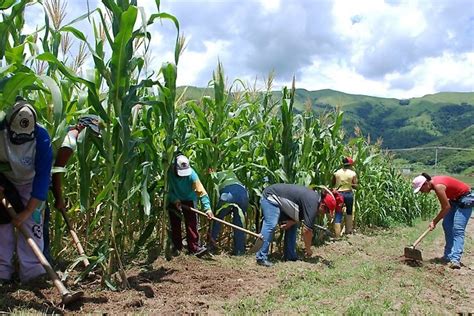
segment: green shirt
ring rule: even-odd
[[[168,172],[168,176],[169,192],[168,196],[169,202],[174,203],[178,201],[193,201],[197,202],[198,196],[204,210],[209,210],[211,209],[209,197],[200,180],[197,174],[193,169],[191,174],[186,177],[179,177],[173,171]]]

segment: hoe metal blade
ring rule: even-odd
[[[69,293],[68,293],[62,296],[62,303],[65,305],[67,305],[75,302],[81,299],[84,295],[85,294],[81,291],[77,291],[79,292]]]
[[[263,237],[259,237],[261,238],[257,238],[255,242],[251,248],[249,249],[249,253],[256,253],[262,247],[263,243]]]
[[[404,257],[407,259],[418,261],[422,261],[422,254],[420,250],[416,249],[412,246],[408,247],[405,247],[404,250]]]

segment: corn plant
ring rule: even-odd
[[[301,114],[294,109],[296,82],[278,92],[273,91],[273,73],[267,78],[263,92],[238,79],[227,82],[222,63],[218,63],[209,87],[211,91],[198,98],[188,98],[185,92],[178,94],[177,82],[179,58],[185,46],[185,38],[179,34],[179,21],[173,16],[160,11],[160,1],[155,0],[157,12],[148,17],[136,0],[102,0],[105,9],[97,8],[71,20],[67,16],[64,3],[60,0],[40,1],[17,1],[9,0],[1,2],[0,41],[0,110],[12,105],[18,93],[34,103],[42,123],[47,127],[56,149],[62,142],[68,126],[81,114],[92,113],[99,115],[103,122],[103,137],[91,137],[87,129],[78,137],[78,151],[66,169],[65,192],[73,221],[91,256],[91,268],[103,269],[103,283],[114,289],[113,272],[119,271],[122,286],[128,286],[124,266],[146,250],[151,261],[161,254],[169,255],[167,204],[167,174],[177,149],[184,151],[201,177],[215,207],[218,195],[216,180],[206,173],[209,168],[219,171],[232,170],[249,190],[250,206],[245,221],[247,228],[259,231],[259,200],[262,191],[267,185],[280,182],[329,186],[333,173],[340,167],[341,157],[348,155],[354,157],[360,185],[356,193],[356,220],[359,226],[387,226],[397,223],[411,224],[416,217],[427,216],[432,202],[430,198],[415,199],[408,182],[390,166],[390,158],[382,154],[378,145],[374,145],[359,135],[345,143],[342,125],[344,113],[337,109],[316,116],[309,101]],[[152,36],[147,27],[160,20],[169,20],[176,28],[174,60],[165,62],[154,72],[149,72],[150,44]],[[25,8],[29,4],[43,7],[45,23],[31,34],[23,34]],[[54,223],[53,253],[58,254],[65,246],[64,225],[56,212]],[[76,23],[88,19],[94,37],[90,41]],[[87,59],[91,59],[94,66],[91,73],[84,70]],[[79,47],[75,56],[71,54],[72,47]]]
[[[9,67],[4,70],[12,74],[4,83],[2,104],[11,104],[19,91],[28,95],[24,88],[36,83],[40,85],[38,91],[29,94],[37,96],[35,104],[49,128],[54,141],[61,142],[65,132],[63,97],[67,98],[68,110],[73,108],[79,110],[90,108],[104,120],[104,131],[103,138],[96,142],[98,150],[93,152],[87,137],[83,134],[78,141],[78,163],[80,167],[80,203],[81,209],[88,211],[92,208],[96,213],[94,221],[103,221],[104,243],[108,246],[104,249],[111,249],[107,275],[114,271],[115,262],[122,268],[121,252],[124,246],[124,236],[116,230],[118,223],[127,219],[128,213],[121,207],[134,204],[139,191],[135,185],[140,180],[135,178],[137,167],[141,163],[135,154],[140,151],[141,139],[133,139],[130,132],[131,108],[141,101],[141,94],[158,85],[163,92],[167,88],[168,98],[160,102],[174,102],[176,75],[176,67],[171,64],[163,67],[161,73],[165,83],[162,87],[156,79],[142,78],[142,71],[151,37],[145,27],[160,19],[171,19],[179,30],[178,21],[171,15],[159,12],[159,1],[156,2],[158,11],[146,21],[142,13],[142,26],[134,30],[139,10],[136,1],[103,1],[106,11],[96,10],[102,26],[98,28],[94,20],[95,43],[89,43],[83,33],[71,24],[62,26],[65,15],[64,7],[59,0],[54,0],[45,4],[45,23],[42,34],[42,51],[37,50],[30,53],[35,62],[46,63],[46,75],[37,75],[30,69],[25,66],[29,62],[24,57],[23,51],[28,43],[34,44],[35,37],[22,35],[24,7],[30,1],[23,1],[19,3],[3,4],[2,10],[11,8],[10,16],[5,14],[0,28],[4,31],[0,40],[5,43],[0,52],[0,57],[4,58]],[[66,64],[65,54],[68,49],[69,33],[81,42],[81,49],[88,48],[95,65],[95,75],[93,79],[85,79],[76,74]],[[92,159],[103,167],[97,173],[103,175],[100,181],[93,182],[90,164]],[[76,104],[69,99],[77,99],[79,89],[87,91],[86,103]],[[145,50],[142,55],[136,54],[134,49],[138,42],[144,42]],[[96,194],[93,205],[88,202],[92,191]],[[126,286],[126,277],[120,268],[123,285]],[[60,88],[57,82],[66,82]],[[146,201],[146,194],[142,194],[142,200]],[[145,208],[149,208],[149,204],[144,202]],[[72,22],[90,15],[89,13]],[[177,53],[175,63],[179,61]],[[109,33],[109,22],[112,27]],[[94,188],[94,184],[102,187]]]

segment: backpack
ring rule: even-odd
[[[332,193],[334,195],[336,202],[336,212],[342,212],[342,209],[344,205],[344,199],[343,195],[339,192],[333,188]]]

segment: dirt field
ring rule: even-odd
[[[425,261],[420,265],[407,264],[402,257],[404,247],[426,228],[426,223],[421,223],[415,227],[399,229],[392,231],[380,231],[366,235],[359,234],[315,248],[315,257],[305,261],[293,262],[280,262],[278,253],[273,256],[278,263],[271,269],[257,266],[252,256],[236,257],[220,255],[203,259],[182,255],[169,261],[160,258],[151,265],[134,266],[127,272],[132,289],[116,292],[103,290],[98,281],[84,282],[79,286],[67,285],[74,290],[83,290],[85,294],[84,300],[65,309],[59,304],[60,299],[54,288],[35,289],[15,286],[0,287],[0,310],[6,312],[76,313],[209,313],[214,314],[251,312],[258,313],[319,312],[341,314],[367,310],[372,306],[372,311],[427,314],[463,313],[474,312],[474,241],[474,219],[470,220],[468,228],[465,254],[463,259],[464,267],[460,270],[451,270],[433,259],[440,255],[443,244],[443,236],[441,226],[427,237],[420,247]]]

